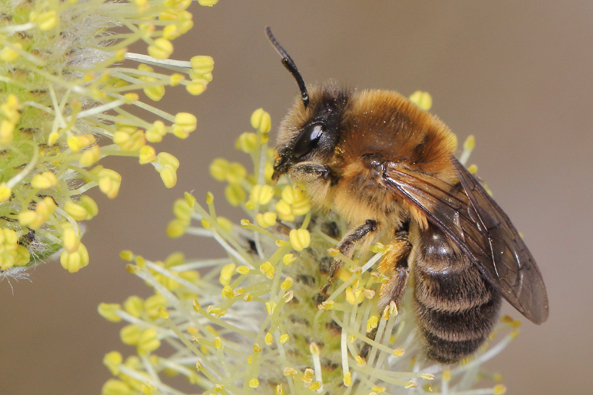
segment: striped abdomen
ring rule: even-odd
[[[414,267],[415,281],[414,295],[417,318],[422,336],[425,342],[425,352],[430,359],[443,363],[454,363],[468,356],[477,350],[488,337],[497,319],[502,297],[483,277],[478,270],[463,253],[459,251],[450,239],[436,227],[430,225],[428,229],[421,233],[416,260]]]

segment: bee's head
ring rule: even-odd
[[[336,83],[329,83],[321,87],[312,88],[310,95],[294,62],[273,36],[271,29],[267,26],[266,31],[271,43],[282,57],[282,63],[291,73],[297,81],[301,94],[281,124],[277,141],[278,156],[275,162],[273,180],[290,170],[294,164],[305,161],[326,164],[331,158],[341,135],[343,118],[349,102],[349,91],[340,88]]]

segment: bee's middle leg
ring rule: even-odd
[[[367,220],[365,223],[349,231],[342,239],[338,245],[337,248],[342,254],[348,257],[352,257],[353,254],[356,247],[365,241],[368,237],[376,232],[377,228],[377,221],[373,220]],[[342,260],[335,258],[331,266],[328,281],[322,289],[321,293],[327,296],[328,289],[330,288],[337,273],[343,264]]]

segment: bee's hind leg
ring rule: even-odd
[[[387,282],[381,285],[379,292],[379,297],[378,308],[380,315],[388,307],[393,300],[398,310],[400,306],[406,289],[409,273],[408,259],[412,249],[412,245],[409,241],[407,231],[396,232],[395,241],[390,244],[384,257],[379,265],[379,271],[388,278]],[[367,342],[361,350],[360,356],[366,360],[371,347]],[[369,338],[375,340],[377,330],[376,328],[366,335]]]
[[[409,275],[409,268],[408,259],[412,250],[412,245],[408,239],[408,231],[401,231],[396,233],[394,241],[388,245],[388,248],[384,256],[379,265],[379,272],[388,278],[388,281],[380,286],[378,307],[380,313],[393,301],[399,310],[406,288]]]

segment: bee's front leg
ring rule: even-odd
[[[356,247],[364,242],[368,237],[376,232],[377,228],[377,221],[373,220],[367,220],[365,223],[349,231],[342,239],[336,248],[344,255],[352,258],[352,256]],[[343,263],[342,260],[336,258],[333,262],[330,270],[328,282],[326,284],[322,289],[321,293],[327,296],[327,290],[331,287],[334,278]]]
[[[290,179],[305,192],[311,200],[313,206],[320,207],[324,206],[326,197],[329,195],[331,185],[333,184],[336,177],[328,166],[323,165],[313,162],[302,162],[292,166],[288,172]]]
[[[324,181],[328,180],[331,176],[331,172],[328,166],[323,165],[313,162],[302,162],[292,166],[288,173],[291,179],[297,183],[301,183],[308,184],[313,182]]]

